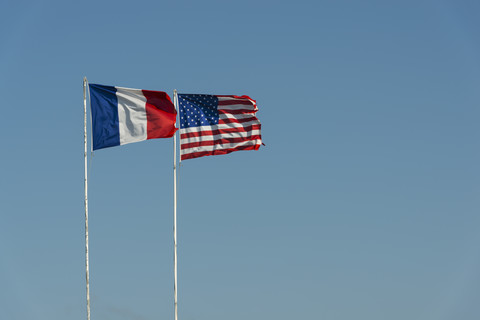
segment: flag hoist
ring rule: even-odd
[[[174,206],[173,219],[174,219],[173,223],[174,245],[174,314],[175,320],[178,320],[177,292],[177,177],[176,172],[177,168],[176,151],[176,135],[174,135],[173,144],[173,169],[174,175],[173,173],[174,179]],[[174,90],[174,102],[175,110],[177,110],[178,102],[177,92],[178,91]]]
[[[87,320],[90,320],[90,302],[89,279],[89,250],[88,227],[88,181],[87,144],[87,118],[86,95],[87,79],[88,78],[84,77],[83,84],[84,108],[84,168],[84,184],[85,196],[84,200],[85,214],[85,256],[86,278],[86,300],[87,316]]]

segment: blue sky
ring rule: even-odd
[[[0,6],[0,86],[3,117],[0,198],[2,204],[0,231],[0,304],[4,319],[86,319],[85,304],[83,182],[83,77],[94,83],[171,92],[248,95],[257,100],[265,146],[259,150],[185,161],[179,171],[178,237],[179,241],[179,318],[183,320],[210,319],[330,319],[334,320],[479,319],[480,290],[479,142],[480,63],[480,5],[475,1],[300,1],[288,2],[250,1],[204,1],[200,2],[120,1],[4,1]],[[161,139],[96,151],[90,163],[90,240],[92,319],[173,319],[172,140]]]

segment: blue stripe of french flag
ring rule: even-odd
[[[176,118],[176,110],[170,98],[165,92],[136,89],[108,86],[96,84],[89,84],[92,116],[92,124],[93,150],[115,146],[157,138],[169,138],[173,136],[176,130],[175,126]]]

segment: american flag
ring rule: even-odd
[[[180,148],[181,160],[191,159],[204,156],[226,154],[234,151],[245,150],[258,150],[262,143],[261,136],[261,125],[255,114],[258,110],[255,100],[247,96],[190,94],[178,94],[180,121]]]

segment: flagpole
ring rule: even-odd
[[[177,167],[176,154],[176,138],[177,134],[175,132],[173,142],[173,160],[174,164],[173,165],[174,187],[174,209],[173,216],[174,220],[173,224],[174,242],[174,320],[178,320],[177,297],[177,230],[177,182],[176,171]],[[175,110],[177,110],[177,90],[174,90],[174,102]]]
[[[88,183],[87,160],[87,116],[86,97],[86,93],[87,79],[85,76],[83,80],[84,116],[84,165],[85,163],[84,170],[85,168],[84,177],[85,199],[84,198],[85,212],[85,256],[86,278],[86,292],[87,314],[87,320],[90,320],[90,303],[89,280],[89,252],[88,229]]]

